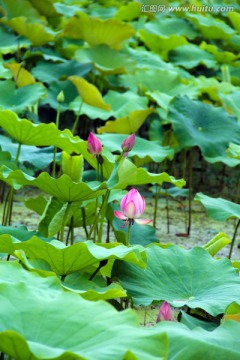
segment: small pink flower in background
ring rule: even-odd
[[[151,222],[153,220],[145,219],[140,219],[140,218],[144,211],[146,206],[144,197],[140,195],[140,193],[135,189],[131,189],[123,198],[121,201],[120,206],[122,211],[118,211],[116,210],[114,211],[114,215],[118,218],[125,221],[124,225],[123,226],[129,225],[133,225],[135,221],[140,224],[147,224]]]
[[[87,144],[87,146],[88,152],[92,154],[95,158],[95,156],[101,154],[102,150],[102,145],[99,139],[91,132],[90,133],[88,137]]]
[[[127,156],[129,151],[131,151],[133,147],[135,144],[136,137],[135,134],[133,134],[131,135],[125,139],[123,141],[121,145],[122,149],[124,153],[123,156],[125,157]]]
[[[157,315],[156,323],[163,321],[173,321],[173,313],[171,308],[168,302],[165,301],[161,306],[159,310],[158,317]]]

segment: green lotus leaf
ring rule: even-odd
[[[75,293],[81,295],[82,298],[93,301],[100,300],[114,299],[121,297],[126,297],[126,292],[118,283],[112,283],[108,287],[104,278],[95,276],[93,281],[89,281],[89,274],[85,273],[74,273],[65,277],[63,284],[62,282],[62,287],[67,290]]]
[[[7,110],[2,110],[0,113],[0,125],[9,135],[22,144],[40,146],[48,146],[50,145],[58,147],[69,152],[69,153],[73,152],[80,153],[84,142],[78,137],[73,137],[72,133],[67,129],[63,131],[58,130],[54,123],[46,124],[34,124],[30,121],[25,119],[20,119],[14,112]],[[24,87],[24,89],[28,87]]]
[[[150,115],[154,110],[154,108],[148,108],[144,110],[136,110],[132,111],[126,116],[117,119],[113,121],[107,121],[105,125],[101,127],[97,130],[99,134],[102,134],[103,132],[116,133],[128,134],[135,133],[142,125],[145,121],[149,114]]]
[[[12,79],[12,73],[5,67],[4,60],[1,59],[1,56],[0,58],[0,79]],[[0,48],[0,54],[1,52],[1,46]]]
[[[135,64],[135,62],[129,58],[126,54],[122,53],[111,48],[106,45],[100,45],[89,48],[77,50],[74,55],[74,57],[77,61],[86,63],[87,62],[91,62],[98,71],[105,75],[126,73],[127,70],[131,70]]]
[[[17,166],[12,160],[11,154],[9,152],[0,150],[0,166],[4,165],[8,167],[13,170],[17,170],[18,167]]]
[[[110,178],[108,180],[108,188],[119,189],[125,189],[129,185],[137,185],[150,184],[148,183],[155,184],[161,184],[164,182],[168,182],[174,184],[175,186],[182,187],[185,185],[185,181],[182,179],[176,179],[172,176],[171,176],[164,172],[159,174],[150,173],[146,169],[142,168],[138,168],[131,162],[127,159],[122,159],[119,165],[115,163],[115,168],[112,173]]]
[[[1,319],[0,346],[0,351],[18,360],[35,359],[65,359],[72,360],[77,359],[82,360],[86,359],[93,360],[121,360],[125,358],[129,360],[142,359],[164,359],[167,351],[167,335],[149,334],[148,329],[139,328],[137,317],[131,309],[123,312],[117,312],[111,305],[104,302],[93,302],[82,299],[79,295],[58,290],[57,278],[52,277],[42,278],[38,275],[21,269],[20,265],[13,263],[1,263],[1,278],[0,282],[1,292],[1,304],[0,315]],[[11,281],[9,274],[12,274],[13,281]]]
[[[11,226],[4,226],[0,225],[0,235],[5,235],[7,234],[11,236],[13,241],[14,241],[14,238],[17,239],[22,242],[30,239],[34,236],[36,236],[46,242],[52,241],[51,240],[44,237],[38,232],[34,231],[30,231],[24,226],[13,227]]]
[[[183,35],[187,37],[187,38],[191,40],[195,39],[198,35],[198,34],[197,30],[193,27],[191,23],[184,18],[177,17],[173,17],[171,18],[164,18],[164,21],[151,21],[147,23],[145,27],[148,32],[162,36],[169,36],[175,34],[179,36]]]
[[[153,91],[157,90],[163,93],[170,94],[168,95],[174,94],[174,90],[175,86],[178,86],[181,82],[181,78],[178,72],[174,71],[170,71],[166,69],[163,70],[159,69],[158,70],[154,69],[147,70],[145,69],[141,69],[136,71],[137,72],[133,74],[119,75],[120,81],[120,85],[131,90],[131,91],[136,92],[140,89],[144,92],[149,91]]]
[[[42,21],[43,23],[43,19],[40,18],[40,14],[31,2],[27,0],[23,0],[21,3],[17,3],[13,0],[8,0],[3,2],[3,9],[7,19],[17,18],[18,17],[24,16],[28,19],[29,23],[31,21]]]
[[[129,248],[123,245],[116,243],[98,245],[89,240],[85,242],[80,242],[70,246],[65,246],[61,241],[53,240],[50,242],[46,242],[35,236],[28,240],[21,242],[15,238],[13,238],[9,235],[0,235],[0,251],[14,255],[15,250],[23,250],[27,257],[34,259],[40,259],[46,261],[54,272],[59,275],[64,276],[87,268],[91,266],[97,267],[100,261],[106,259],[111,260],[120,259],[126,262],[130,262],[141,267],[146,267],[146,258],[145,249],[139,245],[135,245]]]
[[[226,322],[212,331],[206,330],[200,327],[200,326],[190,330],[186,325],[167,321],[168,322],[162,322],[150,329],[150,332],[162,334],[165,332],[168,336],[169,342],[168,360],[180,360],[182,359],[191,360],[195,357],[202,359],[207,355],[208,360],[217,360],[215,359],[224,360],[228,358],[232,360],[238,360],[240,353],[240,347],[238,339],[238,334],[240,330],[240,325],[236,322]]]
[[[188,20],[190,20],[199,30],[205,39],[220,39],[222,40],[225,39],[229,39],[235,32],[233,29],[224,22],[219,19],[215,18],[209,14],[197,14],[188,12],[186,16]]]
[[[200,65],[204,65],[208,68],[215,68],[217,64],[213,55],[206,51],[193,44],[187,44],[189,45],[184,45],[177,48],[171,51],[169,57],[173,63],[179,66],[182,66],[188,69],[191,69]]]
[[[227,16],[230,20],[234,28],[239,32],[240,32],[240,14],[236,12],[232,11],[227,14]]]
[[[46,94],[46,90],[43,85],[39,83],[30,85],[17,89],[15,86],[15,82],[11,80],[7,80],[5,81],[1,81],[0,84],[1,99],[0,100],[0,107],[18,112],[20,112],[24,110],[30,106],[37,104],[40,98],[43,98]]]
[[[207,94],[210,98],[211,99],[215,101],[221,101],[221,96],[225,94],[228,96],[229,93],[235,90],[235,87],[231,84],[225,81],[221,82],[214,78],[208,78],[204,76],[200,76],[197,78],[195,78],[193,82],[201,92],[203,94]]]
[[[50,0],[40,0],[42,1],[35,0],[31,0],[31,3],[40,14],[43,15],[51,20],[52,18],[56,18],[59,17],[59,13],[56,11],[55,4]]]
[[[233,53],[229,51],[222,51],[214,45],[206,43],[204,40],[200,45],[199,47],[201,50],[205,50],[214,55],[215,59],[220,63],[226,64],[231,63],[236,60],[236,55]]]
[[[112,110],[108,111],[101,109],[97,109],[94,107],[84,103],[81,109],[81,114],[86,114],[89,118],[94,119],[99,119],[105,120],[111,117],[120,118],[126,116],[131,112],[135,110],[145,110],[147,107],[148,101],[146,97],[140,96],[131,91],[127,91],[123,93],[118,93],[120,92],[110,90],[103,98],[105,103],[109,104]],[[73,110],[77,114],[78,114],[81,102],[81,99],[78,97],[70,104],[69,109]]]
[[[129,38],[134,35],[134,28],[129,24],[121,22],[115,19],[102,20],[98,18],[88,16],[87,14],[79,12],[77,16],[71,18],[66,25],[64,31],[62,35],[74,39],[82,39],[88,42],[92,46],[104,44],[114,49],[120,49],[123,41]]]
[[[146,46],[146,47],[155,52],[161,54],[164,60],[168,59],[167,58],[168,52],[180,46],[188,44],[188,43],[187,39],[183,36],[179,36],[174,34],[169,36],[160,36],[156,34],[151,34],[149,33],[145,30],[141,30],[137,33],[139,33],[140,38]]]
[[[7,25],[20,35],[27,37],[34,46],[38,46],[49,43],[49,42],[53,42],[55,38],[55,32],[45,25],[40,23],[29,23],[28,24],[27,19],[24,15],[20,17],[16,17],[7,21]]]
[[[51,82],[49,87],[48,90],[47,97],[42,100],[41,103],[44,104],[48,104],[54,109],[57,111],[59,107],[59,104],[57,100],[57,97],[61,91],[63,91],[64,97],[64,101],[60,104],[60,108],[61,112],[67,111],[69,108],[69,103],[71,103],[78,95],[76,87],[73,84],[70,80],[64,80],[62,81],[55,81]]]
[[[164,249],[158,245],[154,245],[146,248],[148,263],[144,271],[129,264],[115,263],[113,268],[112,275],[117,277],[124,288],[133,299],[135,305],[149,305],[154,301],[164,300],[176,307],[181,307],[185,305],[191,308],[200,308],[215,316],[224,312],[225,308],[233,301],[239,300],[240,284],[240,279],[236,270],[232,267],[231,263],[228,259],[214,260],[205,249],[196,247],[189,251],[177,246],[172,246]]]
[[[0,169],[0,179],[9,184],[15,189],[17,190],[26,185],[30,186],[34,186],[40,189],[50,195],[55,197],[60,200],[71,203],[72,202],[80,202],[94,198],[95,198],[104,194],[106,190],[106,183],[92,182],[87,183],[81,182],[77,183],[72,181],[72,180],[68,175],[64,174],[60,177],[56,179],[52,177],[46,172],[42,172],[39,176],[35,178],[26,174],[20,170],[13,171],[3,165]]]
[[[213,198],[203,194],[204,193],[197,193],[197,194],[193,200],[200,201],[205,208],[208,215],[212,218],[217,221],[225,221],[230,218],[240,218],[240,205],[224,199],[220,198]]]
[[[13,53],[19,49],[25,48],[29,46],[29,41],[28,39],[24,39],[20,38],[17,42],[17,38],[16,35],[10,32],[3,26],[1,26],[0,29],[0,35],[1,39],[0,48],[0,53],[3,54]]]
[[[208,331],[212,331],[218,327],[218,324],[217,324],[213,322],[209,322],[202,320],[199,319],[184,312],[185,311],[180,311],[181,317],[181,318],[180,322],[185,325],[191,330],[197,328],[195,327],[199,327],[203,329]]]
[[[46,207],[48,202],[46,198],[41,195],[37,197],[28,197],[24,202],[24,203],[27,208],[32,210],[36,212],[37,214],[42,215]]]
[[[21,64],[17,63],[8,63],[4,66],[9,69],[10,69],[11,72],[17,87],[19,88],[25,86],[31,85],[36,83],[36,81],[35,79],[29,71],[24,68]]]
[[[136,2],[131,2],[127,4],[119,7],[118,10],[114,16],[116,19],[126,21],[130,21],[134,19],[139,17],[141,14],[141,7],[140,3]]]
[[[153,142],[149,142],[148,140],[138,137],[136,137],[136,141],[134,146],[132,150],[128,153],[128,157],[133,158],[134,162],[137,166],[141,166],[145,163],[153,161],[157,163],[162,161],[167,158],[172,159],[174,155],[173,150],[168,147],[163,147]],[[104,145],[112,152],[118,151],[120,153],[122,152],[121,145],[126,136],[121,134],[105,134],[98,136],[102,143]]]
[[[23,163],[27,166],[34,167],[34,169],[38,170],[46,168],[53,160],[53,147],[51,147],[39,148],[34,146],[22,145],[20,154],[19,159],[19,163]],[[0,140],[2,149],[8,151],[11,155],[13,159],[15,159],[17,154],[18,144],[11,141],[11,139],[3,135],[0,135]],[[8,167],[9,167],[6,162],[4,165]],[[57,158],[59,157],[57,154]]]
[[[231,240],[228,235],[222,232],[221,232],[218,234],[212,239],[202,247],[205,249],[213,256],[220,250],[225,246],[231,243]]]
[[[124,53],[125,53],[132,59],[136,62],[136,66],[138,70],[142,68],[146,69],[155,69],[160,70],[158,69],[164,70],[166,69],[170,71],[178,71],[178,69],[171,63],[163,61],[161,57],[159,55],[152,52],[148,51],[143,47],[138,46],[140,47],[135,48],[127,47],[124,49]]]
[[[240,127],[237,123],[234,118],[227,114],[223,109],[214,107],[214,106],[197,101],[193,101],[187,97],[177,97],[171,104],[169,114],[169,118],[173,126],[175,136],[177,140],[182,147],[189,147],[198,146],[201,150],[203,156],[214,157],[224,155],[227,148],[230,142],[234,142],[239,143],[240,135]]]
[[[82,64],[74,60],[70,60],[65,62],[56,64],[49,61],[39,61],[36,67],[32,68],[32,74],[39,80],[43,82],[48,83],[54,82],[58,80],[64,80],[68,77],[72,75],[84,76],[90,71],[92,67],[90,63],[86,63]]]
[[[233,158],[226,156],[222,156],[210,157],[204,156],[204,159],[208,162],[214,164],[218,162],[224,163],[225,164],[230,167],[234,167],[240,164],[240,160],[238,159]],[[228,152],[228,149],[225,151]]]

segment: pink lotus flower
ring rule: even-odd
[[[140,224],[147,224],[151,222],[153,220],[145,219],[140,219],[140,218],[144,211],[146,206],[144,197],[140,195],[140,193],[135,189],[131,189],[123,198],[121,201],[120,206],[122,211],[114,211],[114,215],[118,218],[125,221],[124,226],[123,224],[124,228],[127,224],[132,225],[133,225],[135,221]]]
[[[136,137],[135,134],[133,134],[131,135],[125,139],[123,141],[121,145],[122,149],[124,153],[123,156],[125,157],[127,156],[129,151],[131,151],[133,147],[135,144]]]
[[[168,302],[165,301],[161,306],[159,310],[158,317],[157,315],[156,323],[163,321],[173,321],[173,315],[172,310]]]
[[[87,148],[89,153],[93,154],[94,157],[102,152],[102,145],[99,139],[91,132],[90,133],[88,137],[87,144]]]

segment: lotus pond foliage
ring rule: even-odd
[[[140,1],[2,0],[0,5],[0,192],[2,223],[0,227],[0,360],[35,360],[161,360],[224,359],[238,360],[240,356],[240,265],[238,248],[240,216],[240,105],[239,54],[240,46],[239,1],[220,0],[210,1]],[[156,229],[163,216],[159,211],[159,201],[166,199],[167,233],[170,232],[170,202],[174,200],[185,214],[185,224],[179,224],[178,236],[184,239],[184,246],[163,242]],[[207,216],[222,223],[222,230],[209,240],[201,239],[201,247],[189,242],[194,221],[192,215],[193,207],[201,205]],[[19,196],[31,218],[16,222],[16,207]],[[232,233],[225,233],[224,222],[233,221]]]

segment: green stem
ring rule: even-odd
[[[81,208],[82,215],[83,227],[85,232],[86,238],[87,240],[88,238],[88,232],[86,224],[86,215],[85,208]]]
[[[88,239],[91,239],[91,236],[98,222],[98,219],[101,214],[103,209],[104,209],[105,205],[106,199],[108,199],[109,195],[107,194],[110,193],[110,190],[107,190],[104,196],[104,198],[102,202],[101,206],[98,213],[95,218],[94,222],[90,230],[88,235]]]
[[[231,259],[232,252],[233,248],[237,233],[239,225],[240,225],[240,218],[239,218],[236,226],[234,232],[231,244],[228,258]]]
[[[188,224],[187,235],[190,235],[191,228],[192,212],[191,206],[192,196],[192,184],[193,166],[194,152],[194,148],[192,148],[189,152],[189,158],[188,175],[188,183],[189,191],[188,204],[189,208],[188,215]]]
[[[75,244],[74,243],[74,218],[72,215],[70,223],[71,238],[71,245]]]
[[[56,159],[57,147],[54,147],[53,159],[53,163],[52,176],[55,177],[56,173]],[[59,124],[60,114],[61,110],[60,103],[58,103],[58,106],[56,118],[56,125],[57,129],[59,128]]]
[[[83,99],[80,104],[79,109],[77,114],[76,119],[72,128],[72,130],[73,136],[75,133],[76,129],[78,125],[79,120],[81,112],[81,110],[83,103]]]
[[[108,199],[110,195],[110,191],[107,191],[106,196],[105,194],[106,198],[102,197],[102,202],[106,203],[105,204],[103,209],[102,212],[99,225],[98,242],[102,242],[103,225],[106,211],[106,208],[108,203]]]
[[[127,235],[126,242],[126,246],[129,246],[130,239],[131,227],[131,223],[129,222]]]
[[[166,208],[167,224],[167,232],[169,235],[170,231],[170,223],[169,208],[169,196],[166,188],[165,190],[165,194],[166,204]]]
[[[153,227],[156,228],[156,224],[157,210],[158,203],[160,192],[160,186],[158,183],[156,186],[156,192],[155,197],[154,208],[153,223]]]
[[[71,202],[68,202],[67,207],[65,212],[64,221],[63,219],[60,233],[60,241],[62,241],[63,243],[64,237],[64,230],[66,225],[69,212],[71,206]]]

